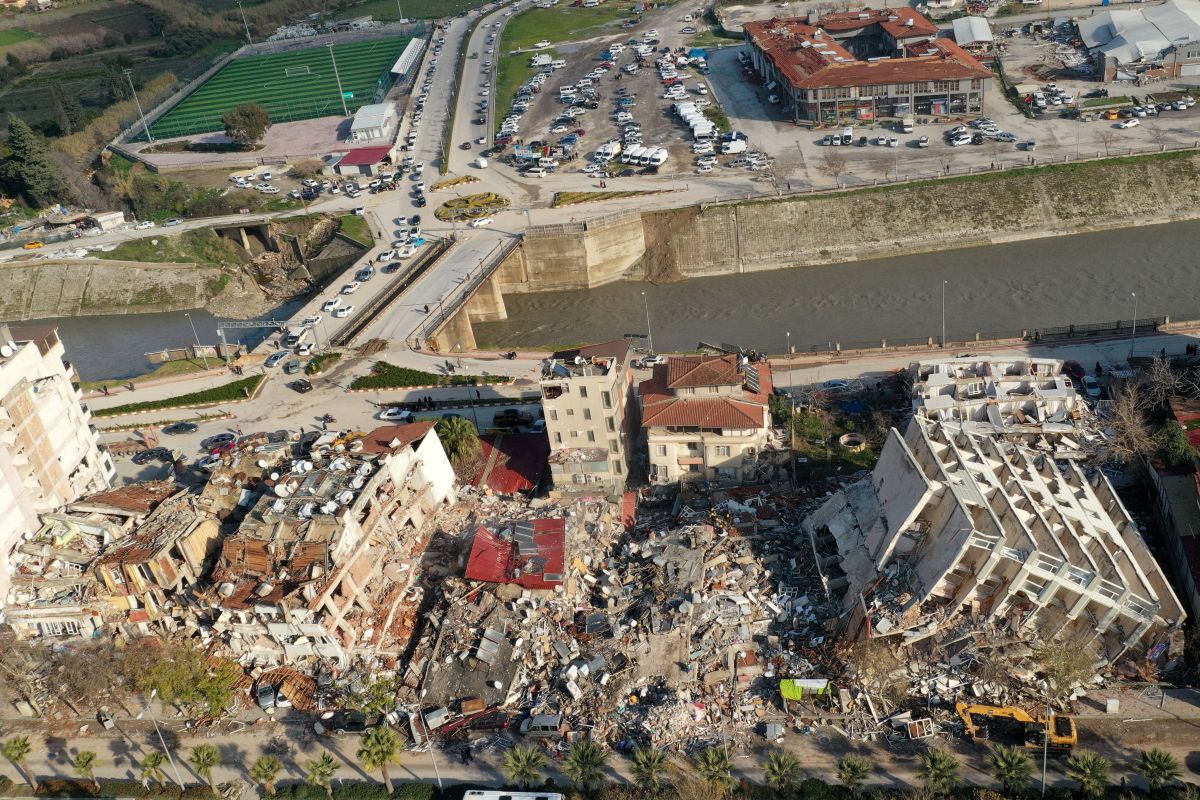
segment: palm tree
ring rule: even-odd
[[[1109,784],[1110,762],[1105,758],[1089,751],[1081,751],[1068,758],[1066,770],[1068,777],[1079,782],[1082,793],[1089,797],[1099,797],[1103,795]]]
[[[1018,794],[1026,789],[1030,783],[1035,765],[1029,754],[1024,750],[1017,747],[1000,745],[994,748],[989,755],[989,760],[992,774],[1005,792],[1011,794]]]
[[[948,750],[935,748],[921,753],[921,765],[918,770],[927,787],[935,792],[944,793],[954,789],[961,781],[958,772],[961,766],[956,756]]]
[[[608,753],[590,739],[580,739],[572,745],[563,760],[561,770],[580,791],[589,791],[598,787],[602,780],[602,771],[608,757]]]
[[[100,786],[95,776],[95,770],[99,763],[98,757],[96,753],[91,751],[81,751],[76,756],[73,767],[76,774],[80,777],[91,781],[96,790],[100,791]]]
[[[694,757],[693,762],[697,772],[714,790],[723,795],[734,785],[735,781],[731,774],[732,766],[732,761],[727,752],[724,748],[710,747],[701,751]]]
[[[851,754],[843,757],[837,762],[837,775],[840,782],[852,795],[856,795],[866,781],[872,771],[872,763],[865,758]]]
[[[27,761],[32,749],[28,736],[16,736],[5,741],[3,747],[3,754],[5,758],[16,766],[24,775],[31,788],[37,793],[38,785],[27,765]]]
[[[341,766],[328,752],[324,752],[319,759],[308,762],[307,766],[308,772],[305,780],[311,785],[324,788],[328,797],[332,800],[331,780],[333,776]]]
[[[1156,792],[1165,786],[1178,780],[1183,776],[1178,760],[1171,754],[1159,748],[1153,748],[1147,751],[1141,751],[1134,766],[1135,771],[1146,781],[1151,791]]]
[[[202,744],[193,748],[189,761],[198,774],[207,782],[213,794],[218,794],[212,775],[213,769],[221,764],[221,759],[219,751],[215,745]]]
[[[161,786],[163,785],[165,776],[162,767],[166,760],[163,752],[156,750],[152,750],[143,758],[140,765],[141,775],[141,780],[144,788],[149,788],[149,782],[152,780]]]
[[[667,763],[665,754],[661,751],[650,748],[639,748],[634,751],[631,768],[632,776],[641,784],[653,790],[662,785],[662,776],[666,769]]]
[[[251,779],[260,784],[267,795],[275,795],[277,775],[283,768],[282,762],[276,757],[269,755],[262,755],[252,765],[250,773]]]
[[[514,748],[507,753],[501,766],[502,771],[508,781],[519,786],[522,790],[526,790],[540,779],[546,766],[546,759],[543,751],[534,746],[525,745]]]
[[[444,417],[437,422],[436,432],[441,443],[451,461],[458,462],[471,458],[478,453],[481,447],[478,436],[478,432],[473,422],[463,417]]]
[[[764,769],[766,781],[770,786],[782,793],[794,788],[801,781],[802,769],[799,761],[792,753],[774,748],[769,754]]]
[[[371,729],[361,740],[361,745],[357,752],[357,757],[369,771],[377,769],[381,772],[388,795],[392,793],[392,784],[387,769],[388,765],[397,761],[400,744],[399,738],[392,728],[384,726],[380,726]]]

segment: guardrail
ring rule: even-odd
[[[363,306],[363,310],[351,321],[342,326],[329,340],[329,345],[335,347],[344,347],[354,342],[379,315],[385,311],[395,302],[447,252],[453,243],[452,239],[440,239],[433,243],[414,261],[402,272],[394,276],[390,286]]]
[[[504,261],[521,243],[521,238],[515,237],[501,243],[486,256],[476,268],[469,273],[459,285],[459,290],[447,304],[445,297],[430,314],[429,318],[418,332],[419,339],[430,339],[462,307],[484,281],[490,277]]]

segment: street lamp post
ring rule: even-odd
[[[940,346],[945,349],[946,341],[946,312],[945,307],[946,289],[948,282],[947,280],[942,280],[942,291],[941,314],[942,319],[941,330],[941,337]]]
[[[184,316],[188,319],[189,324],[193,333],[195,344],[198,351],[201,346],[196,329],[189,313],[185,312]],[[206,356],[201,355],[206,371],[209,367]]]
[[[150,718],[163,750],[172,768],[174,775],[175,782],[182,789],[185,785],[180,774],[179,769],[172,755],[171,750],[167,746],[157,723],[155,715],[150,710],[151,705],[157,694],[157,689],[153,689],[145,706],[135,719],[141,719],[148,712],[150,712]]]
[[[240,12],[244,27],[248,44],[253,44],[250,31],[243,7],[242,0],[237,0],[237,4]]]
[[[136,90],[132,81],[132,69],[124,69],[123,73],[127,79],[143,126],[144,132],[148,142],[153,143],[153,139],[150,134],[146,120]]]
[[[348,108],[345,101],[345,94],[340,81],[340,75],[338,71],[332,42],[326,45],[329,51],[334,72],[335,72],[335,77],[338,87],[339,96],[343,106],[344,115],[349,116]]]
[[[654,351],[650,317],[648,307],[648,298],[646,292],[641,292],[644,302],[645,313],[647,325],[647,341],[649,350],[653,355]]]
[[[788,418],[789,434],[789,458],[791,465],[792,483],[794,488],[798,487],[797,466],[794,446],[795,430],[795,423],[794,419],[795,409],[794,383],[792,377],[792,364],[790,342],[790,331],[786,333],[787,339],[788,374],[788,395],[790,402],[790,414]]]
[[[1047,774],[1048,752],[1048,742],[1053,724],[1054,710],[1048,703],[1047,705],[1047,715],[1046,726],[1043,731],[1043,760],[1041,786],[1041,795],[1045,797]]]
[[[1130,360],[1133,359],[1136,342],[1137,312],[1137,297],[1136,293],[1131,293],[1133,300],[1133,321],[1131,335],[1131,340],[1129,356]]]
[[[404,18],[401,9],[400,0],[397,0],[396,4],[397,6],[398,18],[398,22],[403,22]]]

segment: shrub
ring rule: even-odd
[[[378,361],[373,366],[370,374],[355,379],[350,385],[350,389],[378,389],[407,388],[423,386],[452,386],[507,383],[510,379],[505,376],[481,376],[463,375],[443,376],[414,369],[395,366],[383,361]]]
[[[333,792],[334,800],[386,800],[389,796],[384,785],[377,783],[342,783]]]
[[[407,783],[396,788],[394,795],[399,800],[431,800],[434,796],[434,788],[431,784],[421,783]]]
[[[220,386],[171,398],[129,404],[108,408],[95,410],[94,414],[97,418],[153,410],[236,401],[252,396],[263,379],[262,375],[245,378]]]
[[[317,375],[324,371],[328,365],[329,366],[341,359],[341,353],[335,352],[328,352],[317,355],[310,360],[305,369],[305,373],[309,375]]]

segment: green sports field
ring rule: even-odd
[[[273,123],[301,120],[343,114],[343,109],[333,65],[328,47],[314,47],[280,53],[236,58],[150,127],[154,138],[169,138],[223,130],[222,114],[238,105],[253,102],[266,108]],[[343,90],[354,95],[344,101],[351,115],[363,105],[372,103],[390,87],[390,69],[410,40],[406,37],[391,37],[333,46],[333,54]]]

